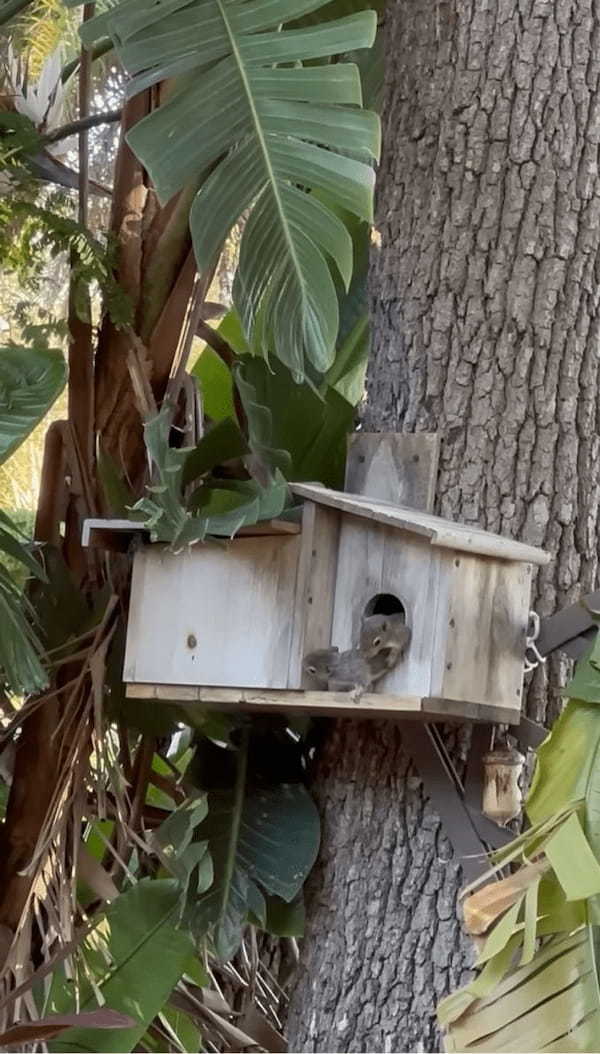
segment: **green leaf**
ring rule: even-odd
[[[513,937],[518,924],[518,920],[525,895],[524,893],[517,901],[500,919],[494,926],[486,940],[483,948],[477,960],[477,966],[488,961],[504,949],[509,940]]]
[[[227,312],[218,327],[218,333],[227,343],[238,356],[246,355],[251,353],[251,349],[245,337],[241,320],[234,307]]]
[[[0,464],[10,456],[43,418],[62,390],[66,381],[66,365],[61,351],[36,348],[23,348],[16,345],[0,346]]]
[[[177,1037],[184,1051],[195,1054],[202,1049],[202,1043],[201,1034],[198,1027],[187,1014],[178,1009],[167,1007],[163,1010],[162,1014]]]
[[[174,924],[180,905],[180,886],[175,880],[144,879],[113,902],[105,917],[84,942],[81,951],[86,963],[86,971],[81,971],[77,995],[79,1009],[91,1009],[95,1004],[94,989],[89,981],[90,975],[107,1005],[130,1015],[137,1023],[135,1027],[108,1033],[90,1029],[71,1029],[49,1045],[49,1049],[57,1054],[80,1051],[117,1052],[134,1050],[152,1020],[161,1009],[194,954],[194,948],[189,936],[175,928]],[[63,1012],[74,1007],[75,999],[68,982],[55,973],[50,1002],[52,1012]]]
[[[600,893],[600,866],[585,837],[577,815],[573,812],[565,822],[561,824],[548,841],[544,843],[544,851],[551,863],[556,876],[565,894],[567,900],[584,900]],[[577,866],[573,866],[575,860]]]
[[[577,663],[574,674],[564,690],[563,694],[569,698],[592,703],[600,703],[600,634],[596,633],[593,643],[588,653]]]
[[[322,397],[307,385],[294,385],[289,372],[284,365],[275,362],[270,369],[260,358],[247,358],[239,369],[245,408],[250,426],[261,428],[261,445],[254,441],[267,459],[274,448],[288,450],[291,463],[284,471],[288,479],[296,481],[306,480],[322,482],[325,486],[338,487],[343,484],[347,437],[354,424],[354,411],[348,401],[331,388],[327,389]],[[258,415],[268,407],[268,423]]]
[[[315,806],[304,787],[300,783],[246,791],[246,751],[240,751],[236,784],[232,790],[210,792],[208,817],[198,829],[198,836],[208,840],[214,867],[214,882],[197,904],[194,919],[195,930],[200,934],[208,932],[212,937],[217,955],[223,960],[229,959],[239,946],[243,926],[250,910],[256,914],[265,892],[276,895],[289,903],[296,897],[316,858],[319,841],[319,821]]]
[[[249,443],[262,471],[266,474],[278,469],[289,478],[290,462],[290,454],[287,448],[275,446],[273,440],[274,425],[273,414],[277,409],[285,413],[286,406],[277,407],[270,394],[267,402],[265,388],[260,393],[255,382],[257,378],[249,370],[252,364],[261,360],[249,359],[247,362],[237,367],[235,379],[248,423]],[[290,399],[293,386],[286,393],[286,402]],[[267,370],[266,363],[262,367]]]
[[[220,421],[226,418],[235,418],[235,410],[233,400],[233,387],[231,373],[223,361],[209,346],[205,345],[198,358],[191,372],[198,382],[202,397],[204,409],[207,416],[214,421]]]
[[[520,965],[524,965],[532,961],[535,953],[537,934],[538,906],[538,897],[541,879],[539,875],[531,884],[528,888],[525,896],[524,913],[523,946]]]
[[[249,452],[249,447],[241,432],[238,424],[232,418],[226,418],[215,425],[207,432],[193,449],[188,452],[183,465],[182,484],[186,486],[215,467],[223,464],[234,459],[240,458]]]
[[[514,958],[515,949],[518,943],[519,937],[515,934],[500,952],[488,961],[481,972],[466,986],[446,997],[439,1005],[437,1009],[437,1014],[440,1024],[445,1027],[458,1018],[472,1005],[477,998],[482,999],[499,985],[508,971]]]
[[[532,824],[536,824],[555,815],[559,809],[573,803],[584,801],[583,825],[585,833],[596,856],[600,859],[600,711],[595,704],[571,700],[556,722],[550,734],[538,750],[536,768],[526,807],[527,814]]]
[[[359,318],[343,343],[339,346],[334,363],[326,376],[327,384],[334,389],[353,407],[359,403],[364,396],[366,370],[369,352],[369,329],[368,318],[366,315]]]
[[[305,909],[303,896],[301,891],[291,902],[287,902],[281,898],[274,895],[265,896],[266,916],[264,927],[266,931],[276,936],[285,937],[300,937],[304,936],[305,916]]]
[[[29,619],[29,606],[20,590],[15,584],[5,568],[0,563],[0,670],[5,682],[11,690],[17,694],[37,691],[47,687],[48,679],[40,660],[42,646]]]
[[[379,155],[379,123],[375,114],[360,109],[361,91],[358,67],[343,62],[302,65],[373,45],[376,28],[375,12],[362,10],[318,25],[284,28],[323,6],[323,0],[257,0],[227,3],[222,0],[167,0],[149,11],[145,0],[123,0],[81,27],[86,43],[110,33],[124,66],[132,73],[131,93],[168,78],[180,78],[168,101],[132,128],[127,141],[149,171],[163,201],[195,180],[201,183],[189,220],[199,269],[210,267],[231,229],[247,210],[233,297],[251,346],[258,335],[300,380],[308,369],[323,374],[333,362],[339,317],[332,268],[348,286],[352,264],[352,243],[347,229],[336,213],[310,192],[325,191],[336,205],[363,219],[371,221],[374,180],[373,162]]]

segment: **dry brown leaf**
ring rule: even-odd
[[[0,1045],[3,1050],[8,1046],[27,1044],[43,1039],[48,1039],[72,1027],[98,1028],[103,1029],[124,1028],[133,1027],[137,1023],[129,1016],[107,1008],[94,1011],[61,1015],[53,1015],[34,1021],[15,1025],[0,1035]]]
[[[551,868],[547,858],[543,857],[535,861],[525,865],[513,874],[502,880],[489,883],[466,898],[463,904],[464,924],[469,935],[478,935],[486,932],[495,920],[518,900],[529,885]]]
[[[265,1016],[257,1008],[253,1002],[248,1007],[239,1023],[241,1028],[249,1035],[253,1037],[261,1048],[273,1054],[284,1054],[287,1050],[287,1044],[282,1034],[275,1029]]]

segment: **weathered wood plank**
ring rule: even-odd
[[[432,546],[492,557],[503,560],[527,562],[542,565],[549,563],[550,555],[544,551],[481,529],[442,519],[428,514],[397,506],[390,502],[376,501],[360,495],[348,494],[309,484],[293,484],[291,488],[294,494],[359,517],[395,527],[397,530],[419,535],[429,540]]]
[[[440,448],[440,440],[438,434],[374,433],[357,432],[349,436],[345,491],[351,494],[358,494],[382,501],[391,502],[414,510],[421,509],[430,513],[433,509]]]
[[[408,650],[394,669],[379,682],[382,692],[428,696],[432,694],[431,679],[432,664],[434,660],[432,630],[433,614],[436,608],[439,589],[439,564],[437,552],[420,538],[412,537],[406,545],[396,531],[389,527],[384,529],[384,556],[382,582],[382,592],[391,594],[400,600],[406,613],[406,620],[412,631],[412,635]]]
[[[463,555],[452,557],[448,554],[443,557],[440,577],[447,585],[448,597],[445,607],[445,640],[441,639],[442,628],[435,647],[445,656],[440,685],[432,685],[432,692],[446,698],[467,699],[472,697],[475,687],[482,704],[500,705],[520,711],[523,674],[523,661],[531,588],[531,566],[527,564],[513,564]]]
[[[380,693],[367,693],[355,704],[346,693],[316,691],[264,690],[248,688],[224,688],[160,683],[146,684],[129,682],[126,686],[126,697],[151,700],[205,705],[213,709],[233,709],[274,713],[288,711],[357,718],[386,716],[401,719],[422,718],[448,720],[492,720],[503,723],[516,720],[513,712],[502,708],[481,707],[478,703],[465,703],[460,701],[392,695]]]
[[[223,549],[215,545],[197,546],[176,555],[153,545],[135,554],[124,675],[124,681],[227,685],[241,681],[250,687],[287,688],[300,535],[286,535],[269,539],[236,539]]]
[[[367,605],[374,595],[382,592],[385,531],[378,524],[359,521],[352,517],[344,517],[341,525],[332,630],[332,642],[342,651],[357,645],[361,619]]]
[[[302,524],[301,547],[296,585],[294,620],[287,687],[294,689],[301,688],[305,679],[302,669],[302,660],[305,654],[315,649],[329,647],[332,639],[332,623],[337,565],[340,516],[336,510],[308,502],[304,506]]]
[[[89,518],[84,521],[82,532],[82,546],[98,548],[113,551],[126,551],[132,541],[138,536],[143,540],[149,540],[150,533],[144,525],[138,521],[127,519],[111,519]],[[285,520],[273,519],[240,528],[235,537],[249,537],[299,534],[301,529],[300,524]]]

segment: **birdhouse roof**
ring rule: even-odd
[[[545,565],[550,561],[550,555],[542,550],[487,531],[480,528],[461,524],[385,501],[328,489],[316,484],[293,484],[291,488],[294,494],[316,503],[339,509],[341,512],[393,527],[428,540],[433,546],[506,560]]]

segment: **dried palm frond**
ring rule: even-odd
[[[63,663],[58,664],[57,678],[63,681],[52,691],[26,702],[10,724],[12,732],[53,696],[60,700],[60,719],[54,732],[57,762],[55,782],[32,856],[20,869],[21,876],[29,880],[28,895],[11,939],[6,942],[5,953],[0,968],[0,1003],[7,1001],[16,988],[25,984],[23,995],[10,1001],[0,1015],[0,1030],[27,1020],[34,1020],[39,1015],[27,982],[36,971],[31,956],[32,947],[37,949],[43,963],[51,962],[74,941],[76,927],[81,918],[76,896],[76,868],[90,773],[90,756],[101,757],[102,750],[96,712],[92,671],[98,676],[98,666],[104,662],[107,647],[114,631],[117,597],[111,597],[103,616],[84,648],[77,644],[77,657],[71,656],[71,668],[66,676]]]
[[[47,133],[60,126],[63,120],[65,109],[65,91],[61,81],[61,73],[63,62],[62,48],[58,47],[48,55],[40,69],[37,77],[33,76],[30,57],[14,50],[9,43],[2,73],[2,93],[0,97],[0,107],[5,110],[12,110],[28,118],[40,133]]]

